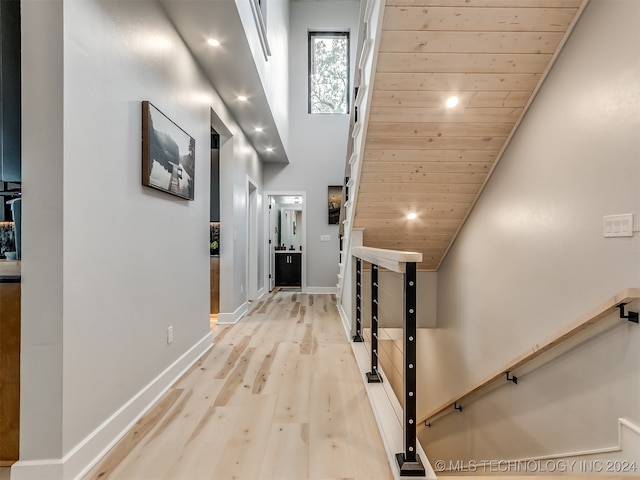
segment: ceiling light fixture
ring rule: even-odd
[[[207,43],[211,46],[216,47],[220,46],[220,41],[214,38],[209,38],[207,41]]]
[[[261,127],[256,127],[255,126],[254,131],[260,133],[264,131],[265,130]]]
[[[446,106],[449,108],[453,108],[458,105],[459,101],[458,97],[456,96],[452,96],[448,98],[446,102]]]
[[[271,147],[266,147],[266,149],[264,149],[268,152],[272,152],[275,150]]]
[[[242,102],[244,102],[248,100],[248,98],[246,96],[242,95],[238,95],[237,97],[237,101],[238,100]]]
[[[408,214],[407,213],[407,217],[409,220],[413,220],[417,218],[417,214],[413,212],[412,212]]]

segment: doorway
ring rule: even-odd
[[[248,226],[247,231],[248,235],[247,240],[247,295],[249,302],[259,298],[258,259],[258,240],[259,236],[258,227],[258,213],[260,196],[259,195],[256,182],[247,177],[247,188]]]
[[[267,230],[266,261],[265,270],[268,275],[269,292],[278,287],[285,288],[299,288],[302,292],[306,291],[306,192],[292,191],[288,192],[266,192],[265,230]]]

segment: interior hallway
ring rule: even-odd
[[[152,480],[249,479],[391,479],[392,475],[362,380],[336,308],[334,295],[316,295],[287,291],[274,291],[255,304],[249,313],[235,325],[213,326],[214,347],[181,378],[157,405],[140,420],[132,430],[84,479]]]

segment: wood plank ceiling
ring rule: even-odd
[[[364,153],[353,226],[364,229],[365,246],[422,252],[424,260],[418,267],[422,270],[437,270],[539,86],[588,0],[386,0]],[[451,95],[460,98],[457,108],[447,108],[444,103]],[[416,220],[407,220],[406,215],[411,212],[418,214]]]

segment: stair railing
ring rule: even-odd
[[[389,250],[358,246],[350,249],[356,263],[356,299],[356,320],[354,342],[362,342],[362,266],[364,261],[371,263],[371,371],[366,373],[368,383],[382,383],[378,365],[378,271],[380,267],[403,274],[403,332],[404,338],[403,361],[403,406],[403,451],[395,454],[401,476],[425,476],[425,468],[417,453],[416,427],[417,423],[416,401],[417,375],[417,352],[416,348],[417,334],[417,273],[416,264],[422,261],[422,253]]]
[[[638,312],[627,310],[626,305],[640,298],[640,288],[627,288],[606,300],[586,314],[582,316],[543,341],[538,343],[473,385],[469,386],[466,390],[447,401],[420,418],[418,422],[420,426],[430,427],[432,422],[452,412],[462,412],[464,407],[495,388],[508,382],[518,385],[518,377],[529,368],[535,367],[535,361],[540,362],[540,358],[575,338],[584,340],[586,336],[582,334],[588,329],[605,321],[612,322],[617,320],[611,315],[619,312],[619,319],[625,320],[634,324],[638,324],[639,320]]]

